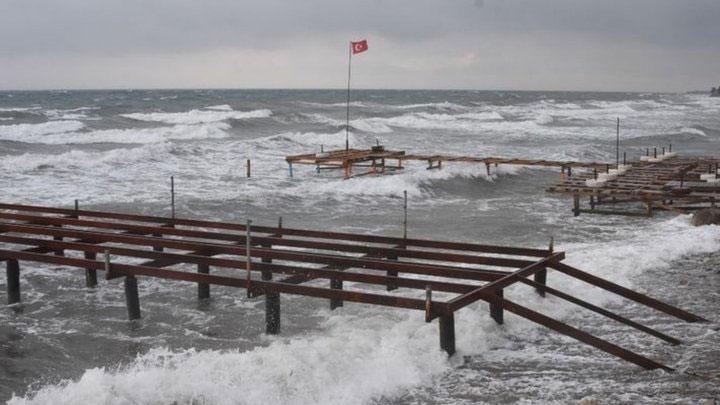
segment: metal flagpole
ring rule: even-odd
[[[349,120],[350,104],[349,106],[350,98],[350,93],[351,71],[352,45],[352,42],[350,41],[348,51],[349,51],[348,68],[347,92],[346,116],[346,151],[349,151],[349,133],[348,135],[349,127]]]

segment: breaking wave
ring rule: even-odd
[[[219,122],[234,119],[239,120],[257,118],[266,118],[271,116],[272,112],[267,109],[262,109],[249,111],[219,110],[201,110],[196,109],[185,112],[175,113],[156,112],[154,113],[139,113],[121,114],[121,116],[139,121],[160,122],[170,124],[181,124],[188,125]]]
[[[35,142],[43,138],[48,135],[61,134],[80,130],[85,126],[82,122],[74,120],[67,120],[65,121],[53,121],[36,124],[24,124],[4,125],[0,126],[0,140],[4,140],[22,142]]]
[[[230,128],[230,124],[222,123],[199,125],[177,125],[170,127],[126,129],[114,129],[77,132],[65,132],[30,134],[26,133],[14,140],[30,143],[45,144],[82,144],[105,143],[138,144],[156,143],[171,140],[208,139],[224,138],[228,136],[226,130]],[[0,128],[0,138],[7,139],[3,137]],[[67,128],[75,128],[71,126]]]

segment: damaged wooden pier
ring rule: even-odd
[[[680,157],[662,147],[661,154],[655,148],[652,153],[648,150],[641,160],[607,167],[603,170],[592,169],[592,171],[563,176],[561,183],[548,188],[546,192],[573,197],[573,212],[575,216],[585,213],[611,215],[652,216],[655,209],[683,213],[689,213],[703,208],[714,207],[720,199],[720,180],[718,172],[720,158],[712,157]],[[590,208],[582,208],[581,201],[586,199]],[[639,205],[641,210],[632,208]]]
[[[455,353],[454,313],[478,301],[487,301],[491,318],[501,325],[507,311],[647,369],[673,370],[667,366],[578,329],[507,298],[504,290],[521,285],[529,287],[525,292],[568,302],[671,344],[681,344],[680,340],[548,285],[550,269],[687,322],[706,321],[701,317],[563,263],[564,252],[553,251],[552,241],[547,249],[501,246],[289,228],[282,225],[270,226],[163,217],[83,210],[0,203],[0,258],[7,263],[6,287],[8,304],[18,304],[21,299],[21,262],[49,264],[63,270],[67,268],[82,269],[87,288],[97,288],[97,272],[103,272],[107,280],[123,279],[129,319],[139,319],[141,315],[138,284],[143,276],[196,283],[199,299],[209,299],[211,284],[245,289],[249,299],[264,296],[266,308],[266,331],[271,334],[280,333],[281,294],[328,299],[333,310],[347,301],[422,311],[427,323],[438,317],[440,347],[451,355]],[[512,290],[513,297],[523,292]]]
[[[444,155],[407,154],[403,151],[385,150],[384,146],[376,146],[370,149],[344,149],[318,153],[286,156],[290,176],[293,177],[293,165],[308,165],[315,166],[317,172],[325,170],[342,170],[344,174],[344,179],[374,174],[383,174],[404,169],[403,163],[407,161],[425,161],[428,165],[427,169],[440,169],[445,162],[459,162],[479,164],[485,164],[488,176],[491,166],[508,165],[558,167],[571,173],[573,168],[581,168],[602,170],[609,164],[598,162],[558,161],[538,159],[530,159]]]

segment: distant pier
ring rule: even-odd
[[[629,161],[625,158],[615,163],[547,160],[541,159],[465,156],[438,154],[408,154],[404,151],[386,150],[382,147],[367,149],[334,150],[320,153],[286,156],[290,174],[293,175],[293,165],[314,165],[317,172],[328,170],[342,170],[344,179],[370,175],[382,175],[405,169],[404,161],[426,161],[428,170],[437,170],[447,163],[485,164],[487,175],[491,175],[491,167],[502,165],[551,167],[560,168],[561,182],[546,189],[548,193],[573,197],[573,213],[576,217],[582,213],[611,215],[652,216],[655,210],[661,210],[685,213],[716,206],[720,201],[720,157],[683,157],[672,151],[672,144],[667,147],[646,149],[645,155],[634,161]],[[582,207],[581,202],[588,199],[589,208]],[[643,210],[626,209],[639,204]],[[598,208],[602,205],[609,208]]]
[[[289,166],[289,174],[293,176],[293,165],[310,165],[315,166],[317,171],[328,170],[343,170],[343,179],[376,174],[383,174],[404,169],[403,163],[407,161],[423,161],[428,163],[427,169],[441,169],[443,164],[447,162],[459,162],[479,164],[485,164],[488,176],[491,166],[506,165],[557,167],[561,169],[563,173],[567,172],[571,174],[573,168],[580,168],[601,170],[606,168],[610,164],[598,162],[558,161],[539,159],[530,159],[491,157],[483,157],[439,154],[434,155],[418,154],[408,154],[404,151],[385,150],[383,146],[377,146],[370,149],[363,149],[335,150],[317,153],[287,156],[286,160]]]

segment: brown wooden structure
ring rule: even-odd
[[[720,179],[718,173],[720,158],[712,157],[679,157],[674,155],[661,160],[656,158],[644,161],[635,161],[625,165],[627,169],[605,178],[607,172],[614,173],[615,166],[608,166],[603,170],[596,170],[570,175],[563,175],[561,183],[548,188],[546,192],[574,197],[573,212],[576,217],[582,213],[621,215],[641,215],[652,216],[654,210],[662,210],[685,213],[708,207],[714,207],[720,199]],[[581,208],[581,201],[586,199],[589,203],[589,208]],[[644,208],[639,211],[631,208],[639,204]]]
[[[455,352],[454,313],[478,301],[489,302],[490,316],[498,323],[504,323],[504,310],[647,369],[672,369],[663,364],[582,331],[505,297],[505,288],[521,284],[541,295],[568,302],[671,344],[679,344],[680,340],[555,288],[547,285],[548,270],[555,271],[688,322],[706,321],[701,317],[563,263],[565,253],[554,251],[552,244],[546,249],[501,246],[288,228],[281,226],[260,226],[234,223],[83,210],[74,209],[8,204],[0,204],[0,258],[7,263],[6,287],[8,304],[20,303],[20,262],[33,262],[83,270],[87,288],[97,287],[97,271],[104,272],[106,280],[123,279],[129,319],[141,318],[138,282],[142,276],[197,283],[199,299],[209,299],[211,284],[245,289],[249,298],[264,296],[266,303],[266,333],[280,333],[280,294],[291,294],[330,300],[333,309],[347,301],[422,311],[428,323],[438,317],[441,348],[451,355]],[[231,274],[216,274],[220,268]],[[188,271],[188,265],[196,266],[196,271]]]
[[[404,169],[403,163],[407,161],[424,161],[428,163],[427,169],[441,169],[443,162],[458,162],[484,164],[489,176],[491,166],[510,165],[556,167],[572,172],[573,168],[603,169],[608,164],[599,162],[557,161],[538,159],[525,159],[513,158],[442,155],[407,154],[403,151],[386,150],[381,146],[377,146],[370,149],[363,149],[335,150],[312,154],[292,155],[286,157],[291,178],[293,174],[293,165],[310,165],[315,166],[317,171],[328,170],[343,170],[344,179],[373,174],[383,174]]]

